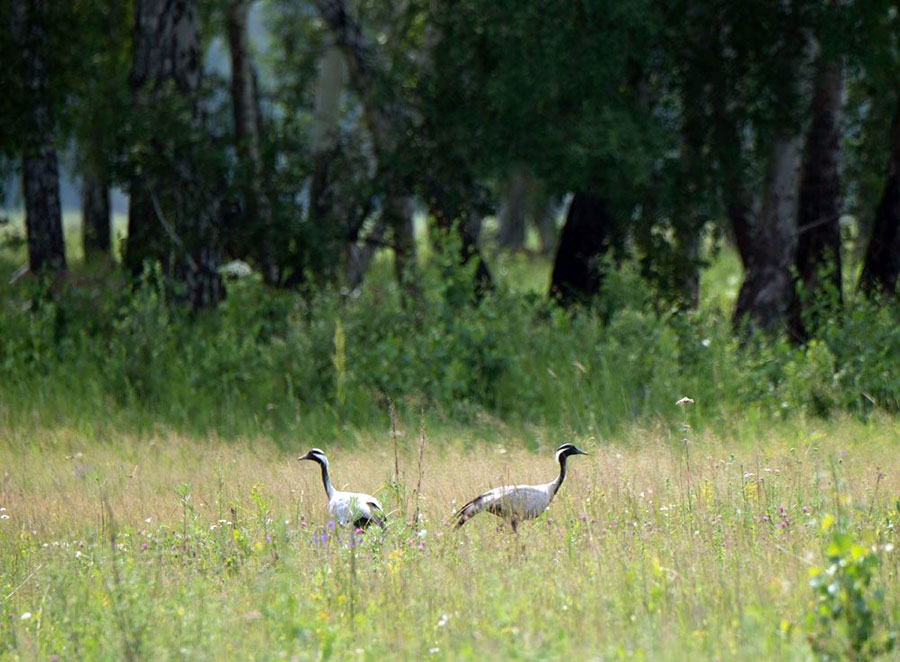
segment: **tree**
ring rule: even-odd
[[[52,104],[45,50],[48,44],[46,34],[49,11],[46,3],[35,0],[16,0],[13,4],[13,33],[22,67],[23,96],[29,117],[23,146],[22,173],[29,266],[33,273],[65,271],[66,260],[63,236],[59,189],[58,159],[55,145],[56,121]]]
[[[868,294],[880,293],[890,296],[895,295],[900,267],[900,100],[892,125],[889,160],[886,179],[881,199],[875,214],[874,224],[866,252],[859,285],[862,290]]]
[[[487,4],[471,0],[448,3],[435,16],[443,35],[434,58],[435,93],[426,96],[426,116],[434,127],[440,126],[443,146],[451,145],[461,161],[482,181],[507,178],[511,166],[526,169],[545,185],[551,198],[576,191],[557,248],[552,296],[562,303],[589,298],[598,292],[602,255],[590,251],[605,249],[613,232],[622,252],[633,246],[623,238],[633,235],[637,223],[655,223],[664,216],[641,215],[648,191],[652,192],[659,163],[663,162],[672,137],[664,133],[657,101],[664,96],[658,88],[658,33],[662,13],[657,2],[620,3],[609,1],[589,3],[500,1]],[[588,289],[577,295],[573,289],[584,286]],[[581,264],[565,264],[575,258]]]
[[[117,177],[117,169],[126,150],[123,129],[127,124],[129,113],[128,80],[131,54],[131,22],[127,4],[122,0],[110,0],[109,2],[77,4],[80,8],[78,34],[82,42],[80,47],[86,55],[74,58],[78,63],[76,71],[72,72],[72,90],[67,106],[75,148],[75,168],[81,176],[82,240],[85,258],[109,257],[111,248],[111,223],[110,190]],[[67,39],[71,39],[72,27],[67,25]]]
[[[351,17],[343,0],[316,0],[316,6],[333,33],[336,44],[344,54],[352,86],[362,102],[378,160],[379,177],[385,185],[382,213],[387,225],[392,231],[396,273],[399,282],[411,287],[411,271],[415,261],[415,246],[412,231],[412,188],[409,172],[398,157],[410,121],[406,114],[408,110],[391,95],[391,90],[377,83],[384,73],[379,66],[375,50],[363,34],[360,25]]]
[[[102,174],[82,170],[82,186],[81,197],[83,250],[86,260],[95,255],[109,256],[111,244],[111,228],[110,189],[108,177]]]
[[[274,254],[275,240],[271,206],[263,184],[263,167],[260,151],[259,118],[255,79],[250,57],[247,24],[250,0],[228,0],[226,23],[231,64],[231,93],[235,132],[235,139],[242,176],[246,221],[253,226],[261,237],[260,262],[264,282],[270,285],[278,285],[280,278]]]
[[[210,192],[206,178],[209,166],[202,157],[206,143],[200,116],[199,96],[202,68],[197,16],[192,0],[136,0],[134,17],[135,22],[131,82],[134,106],[135,136],[137,156],[130,189],[128,241],[126,246],[125,263],[133,275],[141,274],[146,261],[159,261],[165,274],[182,289],[175,293],[195,310],[214,307],[225,294],[218,270],[222,258],[218,232],[219,196]]]
[[[380,175],[387,189],[382,213],[393,230],[395,257],[399,278],[403,279],[414,252],[411,218],[412,194],[419,191],[425,199],[439,231],[457,236],[460,241],[460,261],[464,263],[474,258],[478,260],[475,276],[477,292],[490,287],[491,277],[478,248],[476,234],[478,210],[472,206],[474,182],[459,174],[459,157],[454,151],[442,152],[443,158],[430,159],[426,156],[439,154],[437,150],[423,151],[416,141],[417,133],[434,138],[435,133],[427,118],[419,121],[420,110],[401,100],[393,84],[387,80],[385,68],[374,49],[362,33],[361,26],[349,15],[343,0],[316,0],[316,4],[333,33],[337,44],[343,51],[348,65],[351,85],[362,100],[378,159]],[[430,53],[422,56],[430,62]]]
[[[600,195],[589,191],[575,192],[570,204],[565,223],[562,230],[551,277],[550,296],[564,306],[579,303],[587,303],[599,292],[603,277],[602,258],[612,250],[622,251],[623,238],[619,227],[610,212],[607,201]]]
[[[804,340],[808,339],[811,330],[805,317],[815,316],[818,308],[834,309],[842,304],[841,240],[839,223],[840,213],[840,180],[839,176],[840,130],[843,90],[843,67],[839,59],[822,56],[818,62],[810,113],[811,119],[804,146],[797,221],[798,242],[796,256],[796,268],[800,286],[795,289],[791,306],[790,325],[793,336]]]
[[[814,3],[797,0],[773,6],[764,4],[752,7],[750,30],[740,36],[748,41],[738,44],[737,49],[747,51],[750,62],[744,73],[744,86],[761,84],[766,95],[749,116],[758,126],[755,137],[764,156],[761,203],[758,214],[739,213],[732,217],[733,228],[744,267],[744,276],[733,317],[735,324],[748,330],[758,329],[770,333],[786,330],[794,291],[793,269],[795,264],[798,237],[797,220],[801,156],[803,140],[800,109],[808,107],[809,70],[814,51]],[[752,35],[764,31],[767,24],[778,26],[769,35],[770,41],[758,45]],[[752,99],[748,95],[743,98],[745,108],[751,108]]]

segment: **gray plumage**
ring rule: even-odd
[[[511,485],[494,488],[470,501],[455,513],[457,529],[467,521],[482,511],[487,511],[508,521],[515,532],[521,520],[535,518],[546,510],[565,478],[567,457],[571,455],[587,455],[572,443],[565,443],[558,447],[555,453],[555,458],[561,467],[556,479],[544,484],[532,485]]]

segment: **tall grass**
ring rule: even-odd
[[[871,638],[890,632],[900,615],[897,553],[892,551],[900,478],[891,468],[896,450],[888,420],[869,425],[845,419],[830,423],[783,424],[758,433],[736,425],[741,435],[686,432],[678,426],[629,427],[614,439],[574,438],[592,454],[572,459],[566,482],[545,516],[521,526],[519,536],[498,528],[499,520],[483,513],[456,532],[444,524],[455,506],[500,482],[544,482],[556,473],[551,452],[563,431],[543,427],[536,435],[537,454],[522,450],[524,440],[513,434],[472,445],[468,428],[441,428],[428,435],[416,500],[407,499],[420,475],[417,429],[400,427],[398,479],[386,433],[360,436],[356,450],[327,446],[336,484],[381,495],[391,519],[386,535],[373,530],[360,538],[329,524],[317,468],[294,460],[304,446],[283,453],[259,438],[225,445],[215,438],[190,438],[165,432],[143,436],[124,434],[108,444],[88,443],[76,428],[35,429],[27,436],[3,426],[0,532],[0,656],[12,659],[340,659],[497,659],[812,660],[808,635],[850,651],[840,616],[824,634],[809,618],[816,597],[809,583],[812,568],[826,567],[831,541],[828,519],[879,560],[866,590],[884,592]]]

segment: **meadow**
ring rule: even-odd
[[[391,518],[388,529],[358,535],[329,523],[317,466],[295,460],[306,448],[279,450],[264,438],[228,442],[163,433],[88,444],[76,429],[48,429],[27,436],[3,429],[0,493],[0,649],[5,659],[476,660],[489,659],[816,660],[810,641],[839,659],[860,659],[887,646],[900,609],[900,564],[893,548],[900,482],[895,470],[893,421],[797,421],[768,429],[698,434],[686,427],[633,427],[615,438],[578,438],[590,455],[570,460],[568,477],[548,513],[513,534],[494,517],[483,513],[457,531],[447,525],[454,508],[492,484],[548,481],[556,472],[551,452],[561,438],[556,430],[535,430],[539,452],[524,451],[515,433],[473,443],[462,429],[422,430],[399,428],[394,437],[361,433],[352,448],[327,447],[337,486],[380,495]],[[836,585],[833,596],[810,586],[817,572]],[[855,588],[858,568],[866,583]]]
[[[10,240],[0,254],[0,660],[571,660],[868,660],[891,656],[900,610],[895,522],[900,515],[900,479],[895,470],[900,341],[897,308],[850,303],[846,317],[805,348],[781,342],[737,342],[723,311],[734,297],[736,258],[726,250],[705,270],[702,308],[690,317],[657,311],[633,273],[610,276],[603,309],[566,316],[538,301],[550,264],[524,255],[498,257],[494,267],[505,286],[473,308],[453,290],[462,280],[436,252],[423,267],[423,299],[414,314],[399,304],[386,260],[378,261],[366,289],[351,296],[326,291],[308,299],[264,291],[253,280],[229,283],[229,297],[214,316],[193,320],[177,314],[151,279],[130,293],[101,266],[74,264],[72,279],[51,298],[29,281],[7,282],[23,256],[20,242]],[[512,532],[486,512],[454,531],[452,512],[479,492],[500,484],[545,482],[556,475],[553,449],[572,440],[591,455],[571,458],[566,481],[547,513]],[[327,451],[336,487],[377,494],[389,512],[389,527],[358,534],[329,523],[318,467],[295,459],[314,445]],[[687,394],[696,403],[681,409],[674,402]]]

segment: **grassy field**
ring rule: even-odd
[[[591,455],[571,459],[565,484],[547,514],[520,527],[519,535],[498,528],[499,519],[483,513],[457,532],[446,524],[454,508],[488,487],[507,482],[544,482],[556,474],[551,451],[563,440],[552,430],[538,430],[538,452],[520,451],[524,441],[501,433],[489,443],[471,441],[463,428],[428,433],[420,472],[417,429],[399,430],[397,460],[388,434],[359,434],[355,447],[327,447],[336,485],[379,494],[391,516],[387,533],[369,532],[358,541],[329,525],[317,465],[295,461],[307,447],[281,452],[264,438],[231,443],[164,433],[99,442],[74,429],[3,430],[0,451],[0,654],[3,659],[464,660],[507,659],[532,660],[815,660],[808,636],[851,657],[848,637],[869,608],[869,642],[881,637],[900,610],[897,552],[891,552],[900,478],[896,472],[895,420],[786,422],[776,428],[749,433],[738,424],[717,434],[661,427],[630,428],[617,439],[576,438]],[[827,628],[808,620],[816,598],[809,580],[818,567],[838,588],[824,607],[841,607]],[[869,573],[859,601],[839,583],[857,566]]]

